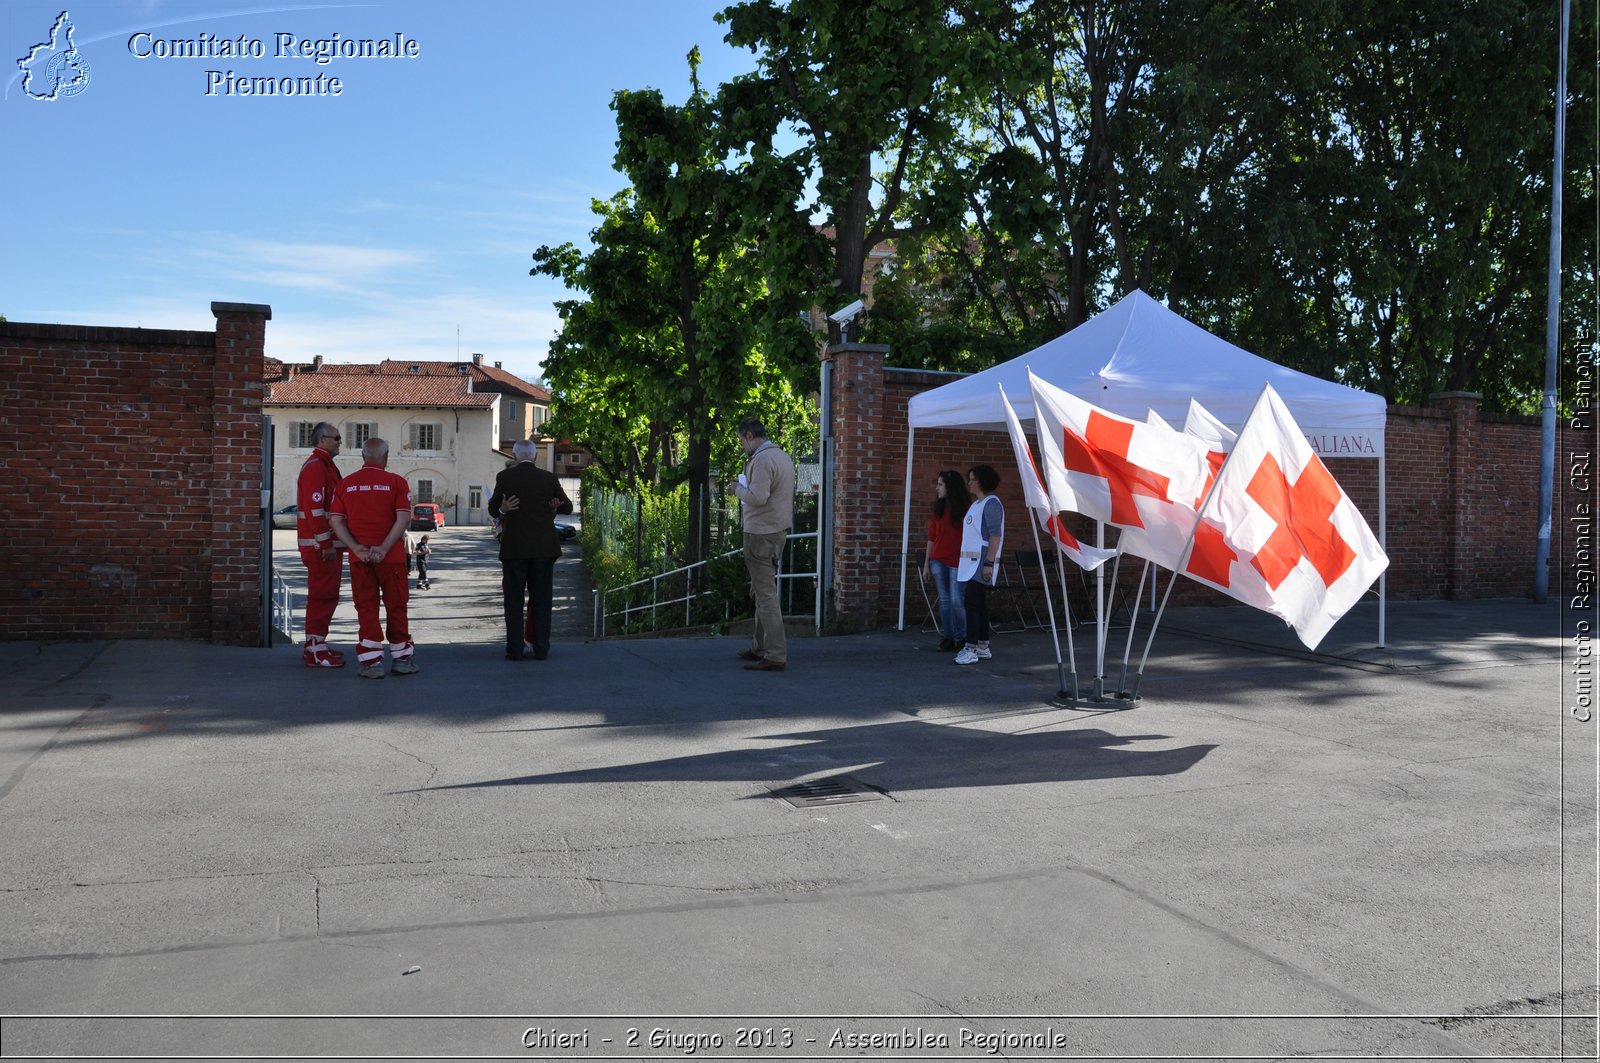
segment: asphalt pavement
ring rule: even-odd
[[[448,529],[434,537],[433,590],[413,597],[420,675],[373,681],[300,667],[298,652],[163,641],[0,645],[8,692],[0,724],[0,1052],[9,1057],[580,1058],[1594,1058],[1596,994],[1596,727],[1572,715],[1588,660],[1560,608],[1519,601],[1392,603],[1382,650],[1373,605],[1362,605],[1310,654],[1274,619],[1239,608],[1178,610],[1164,621],[1133,709],[1062,708],[1050,634],[1036,630],[997,636],[994,661],[958,669],[925,630],[795,639],[784,674],[743,671],[736,637],[586,642],[593,607],[575,557],[560,562],[560,630],[548,661],[506,662],[498,636],[498,573],[483,529]],[[346,602],[332,634],[348,651],[355,631]],[[803,782],[816,805],[775,793]]]

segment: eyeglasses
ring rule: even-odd
[[[342,436],[334,435],[330,436],[326,435],[320,438],[336,442],[342,442]]]

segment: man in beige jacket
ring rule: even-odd
[[[747,458],[735,490],[741,502],[745,560],[756,610],[751,646],[739,653],[749,671],[784,671],[788,659],[782,612],[778,601],[777,572],[787,535],[793,525],[793,501],[796,473],[794,463],[780,447],[766,438],[766,429],[758,419],[745,418],[735,428]]]

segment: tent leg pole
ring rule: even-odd
[[[1387,557],[1387,515],[1386,492],[1386,453],[1379,455],[1379,480],[1378,484],[1379,502],[1379,537],[1380,543]],[[1379,578],[1379,603],[1377,648],[1382,649],[1386,647],[1387,566]]]
[[[897,630],[906,631],[905,615],[906,607],[912,473],[915,439],[915,428],[908,428],[908,443],[904,489],[904,500],[901,552],[899,607],[898,611]]]

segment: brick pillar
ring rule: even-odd
[[[1430,394],[1429,405],[1448,413],[1450,427],[1448,445],[1448,496],[1440,507],[1448,525],[1444,530],[1447,537],[1446,598],[1463,599],[1473,597],[1474,574],[1482,554],[1474,521],[1473,498],[1478,472],[1478,413],[1482,393],[1453,391]]]
[[[887,495],[881,490],[885,469],[898,460],[903,462],[903,454],[889,454],[884,448],[884,367],[888,346],[871,344],[832,345],[827,353],[833,364],[832,389],[834,453],[833,493],[833,614],[835,623],[850,630],[875,626],[881,593],[882,561],[879,537],[886,510],[898,505],[899,494]]]
[[[211,451],[212,461],[210,483],[204,486],[210,524],[211,641],[228,645],[259,645],[261,588],[260,565],[261,450],[264,422],[262,409],[265,324],[272,314],[267,305],[214,302],[210,306],[217,320],[215,355],[212,365]]]

